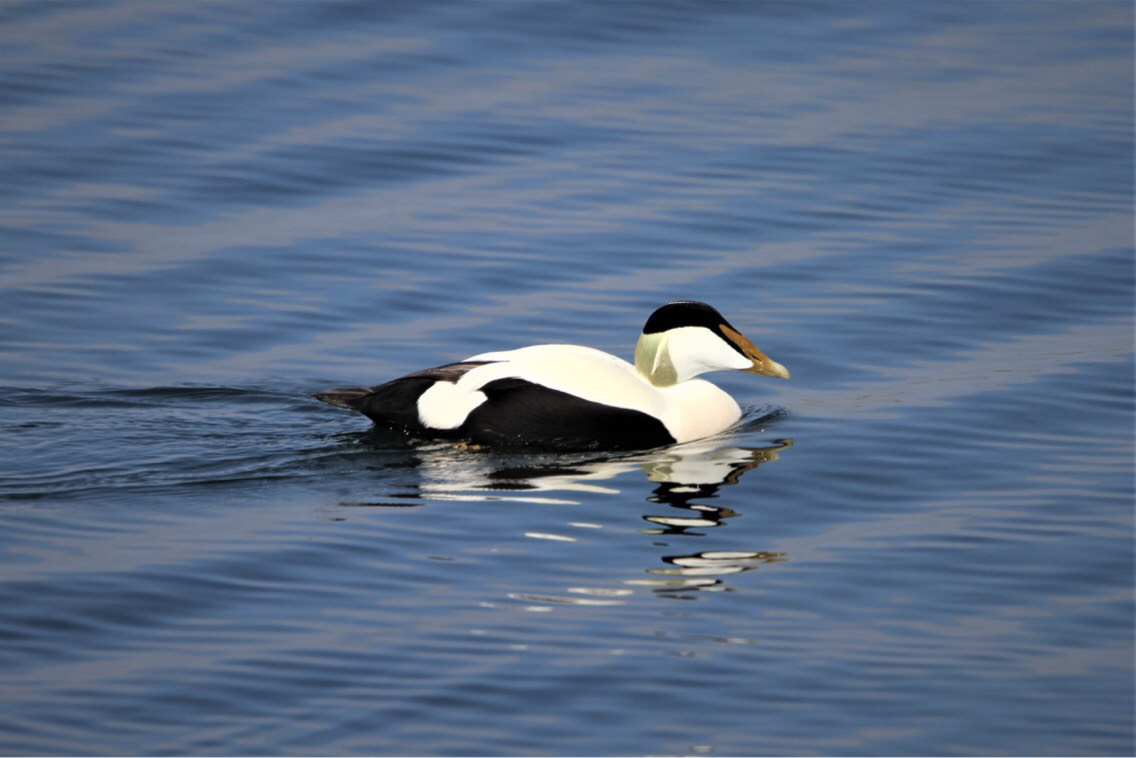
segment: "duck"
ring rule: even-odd
[[[675,301],[661,306],[649,316],[637,341],[633,364],[595,348],[565,344],[546,344],[475,355],[460,361],[411,373],[376,386],[338,389],[313,394],[314,398],[330,405],[361,412],[377,426],[397,430],[416,438],[452,440],[475,446],[542,448],[565,451],[650,449],[693,441],[721,433],[741,420],[741,407],[728,393],[698,376],[711,371],[732,370],[789,380],[790,371],[764,354],[713,307],[699,301]]]

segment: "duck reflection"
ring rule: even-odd
[[[648,502],[668,505],[678,510],[678,514],[646,514],[643,519],[660,528],[642,529],[641,533],[659,535],[701,535],[707,529],[723,526],[726,520],[740,515],[729,507],[696,502],[716,498],[721,487],[738,484],[742,475],[765,463],[777,460],[780,451],[791,446],[791,440],[783,440],[766,447],[719,447],[707,446],[688,451],[676,450],[675,460],[659,459],[644,468],[649,480],[658,484]],[[628,580],[627,584],[647,587],[661,595],[677,598],[689,598],[691,591],[728,591],[723,577],[753,570],[763,564],[787,561],[786,553],[770,551],[706,551],[696,553],[662,557],[666,567],[647,569],[648,579]]]
[[[411,491],[395,496],[404,505],[434,501],[500,501],[555,504],[579,504],[578,494],[620,495],[612,480],[638,470],[655,486],[646,500],[653,507],[640,517],[651,526],[636,531],[655,537],[657,546],[668,547],[667,537],[703,536],[741,514],[729,507],[712,503],[721,488],[738,484],[742,476],[764,464],[777,460],[781,452],[792,446],[791,440],[778,440],[763,446],[737,446],[718,440],[705,440],[654,451],[603,458],[544,454],[509,453],[436,443],[413,448],[415,479]],[[663,566],[645,569],[646,577],[626,580],[624,585],[643,587],[665,597],[692,598],[695,591],[728,591],[725,577],[787,560],[786,553],[761,550],[710,550],[662,557]],[[571,596],[558,601],[591,604],[623,604],[622,595],[597,598],[594,594],[615,591],[574,588]],[[572,537],[532,532],[526,536],[553,540],[576,541]],[[531,603],[537,598],[526,596],[511,598]],[[349,505],[396,505],[387,502]],[[601,525],[573,523],[576,527]]]
[[[647,569],[650,579],[627,580],[627,584],[648,587],[658,594],[682,599],[691,591],[728,591],[724,576],[751,571],[764,564],[777,563],[787,560],[787,553],[764,551],[707,551],[688,555],[664,557],[663,561],[671,565],[666,568]]]
[[[641,530],[648,534],[670,534],[699,533],[693,530],[719,527],[727,519],[735,517],[739,514],[730,508],[693,502],[696,498],[700,500],[715,498],[721,486],[737,484],[743,474],[763,464],[777,459],[779,451],[791,446],[791,441],[783,440],[767,447],[716,447],[712,445],[683,446],[669,450],[662,456],[641,467],[650,481],[658,484],[648,502],[664,504],[688,513],[678,514],[647,514],[643,519],[662,528]]]

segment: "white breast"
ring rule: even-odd
[[[659,417],[673,437],[680,443],[703,438],[719,433],[736,423],[741,417],[740,407],[731,396],[710,382],[700,379],[691,379],[676,385],[655,390],[664,397],[663,412]]]

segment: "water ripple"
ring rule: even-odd
[[[1132,9],[1124,4],[992,4],[978,14],[950,4],[666,4],[563,3],[0,4],[6,85],[0,92],[0,523],[0,751],[16,754],[493,754],[1132,753]],[[747,408],[740,427],[700,444],[612,457],[455,448],[383,432],[307,397],[331,385],[372,382],[482,352],[541,342],[586,343],[629,358],[646,313],[680,297],[707,300],[795,374],[788,384],[723,373],[712,376]]]

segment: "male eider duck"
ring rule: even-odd
[[[332,405],[359,411],[379,425],[394,428],[418,437],[449,438],[478,444],[535,446],[565,450],[626,450],[651,448],[699,439],[723,431],[740,420],[741,410],[732,397],[714,385],[696,377],[709,371],[730,369],[788,380],[789,370],[766,356],[708,304],[682,300],[662,306],[650,316],[637,343],[634,365],[601,351],[583,346],[552,344],[475,355],[460,362],[416,372],[374,387],[333,390],[313,396]]]

